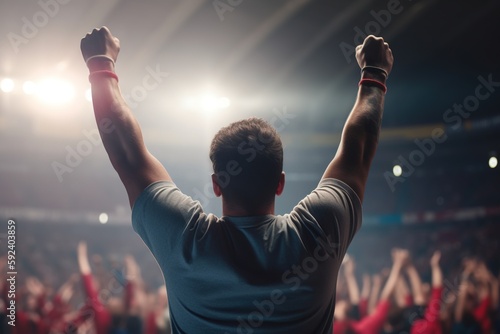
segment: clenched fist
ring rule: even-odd
[[[356,48],[356,58],[360,68],[364,68],[366,66],[373,66],[381,68],[385,70],[389,74],[392,69],[394,59],[392,53],[391,49],[389,47],[388,43],[384,42],[384,39],[380,37],[376,37],[372,35],[367,36],[362,45],[358,45]]]
[[[407,264],[410,258],[408,250],[396,248],[392,250],[391,254],[393,259],[393,263],[397,263],[398,264],[403,265]]]
[[[87,34],[81,41],[81,50],[83,57],[86,62],[88,58],[97,55],[104,55],[116,61],[120,50],[120,43],[119,39],[113,36],[107,27],[103,27],[99,29],[94,29],[91,33]]]

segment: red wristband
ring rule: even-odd
[[[360,80],[359,85],[360,86],[363,84],[367,84],[373,86],[375,86],[383,90],[384,94],[387,92],[387,88],[385,84],[379,81],[372,79],[366,79],[366,78]]]
[[[118,77],[115,72],[108,70],[98,70],[100,71],[95,71],[90,73],[89,75],[89,79],[90,83],[93,83],[94,79],[102,77],[114,78],[115,79],[119,82]]]

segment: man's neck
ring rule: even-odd
[[[240,217],[255,216],[274,215],[275,210],[274,201],[268,205],[263,206],[260,208],[249,210],[240,206],[227,203],[223,198],[222,209],[223,216],[230,216],[235,217],[242,216]]]

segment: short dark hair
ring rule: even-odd
[[[249,118],[231,124],[219,130],[212,141],[209,155],[212,162],[214,172],[217,177],[217,182],[226,201],[241,206],[250,212],[273,200],[283,168],[283,147],[279,134],[268,122],[259,118]]]

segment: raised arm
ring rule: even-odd
[[[465,302],[470,285],[471,285],[470,280],[474,271],[476,267],[476,261],[473,259],[464,259],[464,269],[460,277],[460,282],[459,289],[455,306],[454,314],[455,322],[459,323],[462,321],[465,310]]]
[[[82,241],[80,241],[77,247],[77,256],[78,264],[80,272],[82,275],[86,275],[91,274],[91,269],[87,253],[87,246],[86,242]]]
[[[355,263],[353,258],[350,256],[345,259],[343,264],[344,268],[344,274],[348,291],[351,305],[358,305],[360,300],[360,294],[358,285],[356,280],[355,273]]]
[[[373,313],[363,319],[354,325],[354,329],[356,333],[376,333],[380,332],[387,318],[391,305],[390,298],[396,286],[400,273],[406,262],[408,257],[408,252],[405,250],[396,249],[392,251],[393,261],[393,265],[388,278],[382,291],[381,298]]]
[[[382,291],[380,298],[381,301],[388,300],[392,295],[396,287],[401,271],[407,263],[409,255],[407,250],[399,249],[394,249],[392,252],[393,264],[388,278]]]
[[[59,289],[57,293],[58,297],[59,295],[63,303],[68,303],[74,294],[74,286],[77,280],[78,280],[78,276],[77,274],[73,274]]]
[[[492,283],[492,307],[496,310],[500,309],[499,308],[500,296],[500,277],[498,278],[497,278],[493,276],[491,277]]]
[[[143,282],[140,269],[135,259],[132,255],[126,255],[124,261],[125,259],[125,273],[126,277],[125,296],[125,305],[127,314],[131,315],[135,315],[139,313],[141,309],[145,308],[145,297],[143,289]]]
[[[382,87],[385,83],[393,64],[393,56],[388,44],[381,38],[370,35],[365,39],[364,43],[356,48],[356,58],[362,70],[362,79],[369,79],[360,85],[356,101],[343,129],[340,145],[335,156],[324,173],[323,178],[336,178],[348,184],[363,201],[364,190],[370,166],[377,147],[383,111],[385,93]]]
[[[412,293],[415,305],[425,305],[426,300],[425,299],[422,283],[420,276],[416,268],[413,264],[414,263],[409,263],[406,269],[407,274],[410,282]]]
[[[136,199],[147,186],[155,181],[166,180],[171,180],[170,176],[160,162],[150,154],[145,145],[139,125],[125,101],[120,91],[114,67],[120,48],[119,40],[113,36],[105,26],[100,29],[95,29],[81,40],[81,49],[83,57],[90,71],[90,78],[92,89],[92,97],[95,115],[99,131],[105,148],[112,164],[126,188],[131,206],[135,203]]]
[[[371,280],[370,275],[366,274],[363,274],[362,283],[363,281],[362,286],[361,294],[360,296],[361,300],[368,300],[370,295],[371,287]]]
[[[379,299],[379,295],[382,287],[382,278],[380,274],[374,274],[372,278],[373,283],[368,302],[368,314],[372,314],[377,304]]]
[[[104,331],[108,331],[111,321],[111,317],[106,307],[102,303],[99,297],[99,293],[92,274],[87,252],[87,244],[81,240],[77,247],[77,254],[79,267],[82,281],[86,297],[86,304],[89,308],[79,317],[78,321],[83,321],[88,318],[88,314],[89,312],[92,316],[95,328],[100,329]]]
[[[401,308],[403,308],[411,305],[410,298],[411,300],[411,295],[406,281],[404,277],[400,276],[397,282],[394,297],[396,304]]]
[[[366,274],[364,274],[362,280],[362,287],[360,296],[360,300],[359,304],[360,314],[362,318],[368,315],[368,308],[370,295],[371,287],[371,280],[370,275]]]
[[[441,288],[443,285],[443,277],[442,270],[440,266],[441,252],[439,251],[435,251],[432,256],[430,262],[431,269],[432,273],[432,287],[435,288]]]

